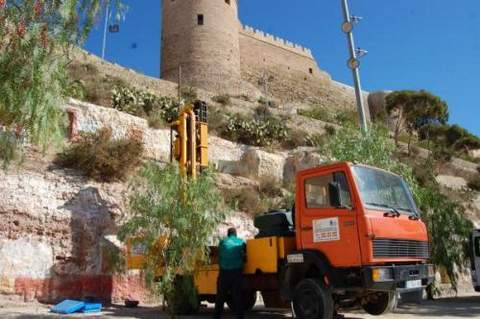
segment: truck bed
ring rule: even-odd
[[[285,259],[288,253],[295,249],[295,237],[266,237],[262,238],[252,239],[247,241],[247,258],[244,270],[244,275],[276,274],[278,271],[279,261]],[[214,257],[211,264],[202,267],[195,273],[195,282],[199,295],[216,295],[216,284],[219,272],[219,266]]]

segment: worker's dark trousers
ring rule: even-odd
[[[217,283],[217,293],[216,298],[214,315],[214,319],[220,319],[223,311],[224,305],[227,299],[231,296],[235,308],[236,318],[239,319],[244,319],[243,294],[243,274],[241,269],[239,270],[220,270],[219,277]]]

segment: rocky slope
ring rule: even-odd
[[[98,296],[110,300],[121,300],[125,298],[135,298],[144,300],[147,296],[137,275],[131,274],[120,277],[106,273],[102,249],[106,238],[116,233],[118,223],[125,214],[125,197],[128,192],[128,183],[101,184],[85,178],[77,172],[60,168],[53,163],[54,155],[47,156],[30,148],[24,165],[0,172],[0,216],[2,220],[0,231],[0,293],[45,301],[54,301],[59,298],[72,297]],[[235,189],[239,187],[254,187],[258,182],[241,176],[273,176],[280,182],[293,180],[296,170],[320,164],[322,158],[306,149],[300,149],[287,152],[269,152],[253,147],[234,143],[212,136],[209,142],[210,161],[218,168],[218,185],[223,189]],[[91,132],[107,126],[112,128],[113,136],[118,138],[126,135],[131,129],[140,130],[143,134],[146,158],[164,162],[169,160],[170,135],[168,130],[154,130],[149,128],[145,120],[111,109],[72,100],[66,109],[71,116],[71,132],[73,136],[81,132]],[[240,234],[246,238],[252,238],[256,232],[249,216],[237,211],[218,231],[223,234],[228,226],[234,226],[240,229]]]
[[[122,218],[126,213],[125,199],[128,194],[128,182],[108,184],[97,183],[87,179],[77,172],[56,166],[53,161],[55,154],[46,154],[30,149],[22,166],[0,172],[0,292],[6,295],[27,300],[55,301],[60,298],[95,296],[108,300],[122,300],[126,298],[145,300],[150,298],[137,273],[131,272],[121,276],[113,275],[106,270],[105,249],[110,245]],[[296,171],[321,164],[325,160],[312,148],[303,147],[290,150],[270,150],[234,143],[215,136],[209,136],[209,157],[218,172],[217,181],[219,187],[227,191],[244,187],[256,189],[260,177],[272,177],[282,185],[292,183]],[[150,129],[146,120],[105,107],[71,100],[65,108],[70,118],[70,138],[74,137],[81,132],[92,132],[104,127],[110,127],[114,137],[125,137],[132,129],[142,132],[146,158],[167,163],[170,157],[170,132],[166,129]],[[102,81],[114,83],[119,79],[136,87],[149,90],[160,95],[176,96],[177,88],[176,84],[143,76],[124,68],[104,62],[81,51],[75,60],[82,65],[91,64],[96,66],[96,77]],[[465,188],[466,182],[471,175],[477,173],[475,164],[455,159],[450,163],[446,163],[438,180],[448,192],[459,195],[469,194],[465,204],[472,219],[476,222],[480,219],[480,195]],[[308,102],[301,101],[280,106],[272,112],[285,118],[289,126],[313,133],[323,134],[328,123],[297,115],[297,109],[308,108]],[[351,89],[340,84],[336,84],[326,92],[324,106],[353,106],[353,95]],[[251,238],[256,232],[249,216],[238,211],[218,230],[222,234],[229,225],[239,227],[242,237]],[[232,106],[222,106],[224,111],[252,113],[258,104],[238,97],[233,99]],[[215,94],[198,90],[199,98],[210,101]],[[428,152],[420,150],[419,157],[427,157]]]

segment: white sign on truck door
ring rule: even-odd
[[[340,240],[339,224],[338,217],[333,218],[329,218],[313,220],[313,241],[314,243],[330,241],[336,241]]]

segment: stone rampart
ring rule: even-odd
[[[253,30],[248,27],[244,27],[240,33],[240,45],[241,73],[242,79],[255,85],[262,90],[267,89],[267,95],[277,98],[285,102],[296,101],[302,101],[308,98],[319,98],[325,95],[331,81],[330,76],[325,72],[319,69],[317,63],[309,50],[302,47],[261,32]],[[263,81],[268,82],[263,86]]]
[[[249,26],[244,25],[240,30],[240,35],[248,36],[267,43],[292,52],[306,57],[312,59],[313,57],[311,50],[298,44],[293,43],[289,41],[267,33]]]

